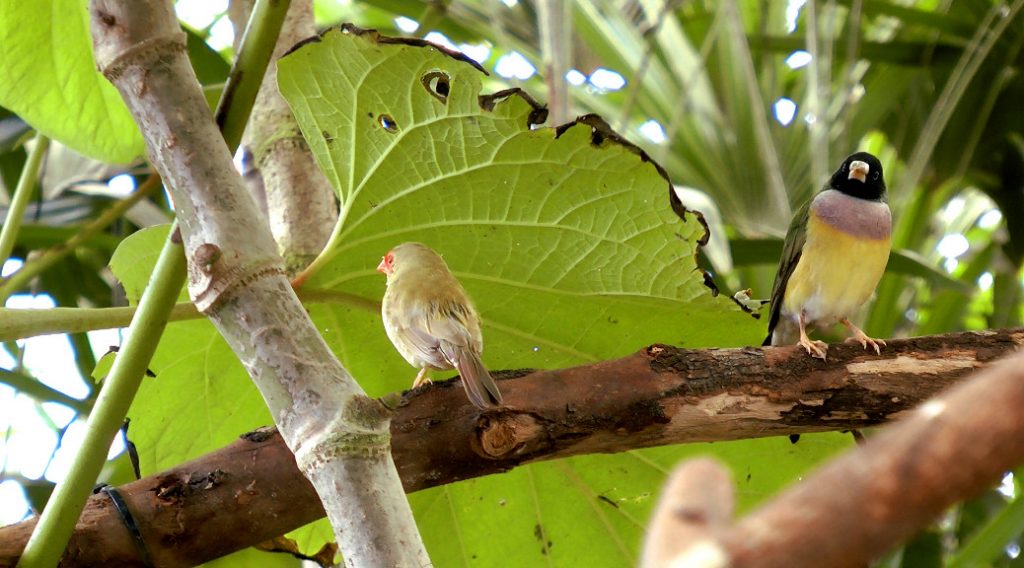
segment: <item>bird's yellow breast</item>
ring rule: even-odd
[[[838,318],[851,316],[873,293],[884,271],[891,248],[890,237],[872,238],[852,235],[827,224],[812,211],[808,219],[806,238],[800,259],[789,280],[783,301],[783,310],[791,314],[806,313],[808,321],[834,322]]]

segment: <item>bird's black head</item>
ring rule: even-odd
[[[874,155],[866,152],[857,152],[847,157],[836,172],[832,176],[829,183],[829,187],[854,197],[871,200],[878,200],[884,197],[886,189],[882,165]]]

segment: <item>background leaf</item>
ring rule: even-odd
[[[167,238],[171,225],[160,225],[142,229],[133,233],[124,239],[111,257],[109,266],[124,288],[126,297],[133,306],[137,304],[146,286],[162,247]],[[190,301],[184,287],[179,297],[182,301]]]
[[[40,132],[59,141],[88,156],[111,163],[127,163],[141,155],[144,149],[140,132],[116,89],[96,69],[89,32],[86,4],[77,0],[50,0],[37,2],[0,2],[0,94],[0,104],[14,112]]]

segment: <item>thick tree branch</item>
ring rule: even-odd
[[[683,484],[691,490],[682,495],[668,494],[661,502],[646,553],[649,557],[674,549],[679,555],[663,557],[662,566],[687,565],[694,557],[717,559],[716,566],[772,568],[814,566],[865,566],[908,538],[951,505],[974,496],[996,482],[1007,471],[1024,462],[1024,416],[1019,412],[1024,403],[1024,354],[1019,354],[974,375],[969,381],[921,405],[903,421],[885,429],[859,447],[844,454],[733,525],[719,521],[703,531],[695,531],[679,522],[678,511],[704,511],[706,506],[703,494],[722,491],[722,469],[706,462],[690,463],[677,470],[676,476],[700,470],[703,480],[690,475],[670,481],[672,488]]]
[[[286,274],[293,276],[302,270],[323,250],[337,221],[338,209],[335,194],[326,177],[316,164],[287,103],[279,92],[277,84],[277,60],[299,41],[316,35],[312,0],[292,0],[274,51],[273,60],[262,83],[242,144],[251,162],[245,178],[251,193],[259,199],[261,194],[271,232],[285,263]],[[254,0],[231,2],[232,21],[247,20]],[[239,12],[244,12],[246,18],[237,18]]]
[[[699,441],[713,441],[847,429],[881,423],[905,415],[909,409],[991,361],[1019,349],[1024,342],[1024,328],[893,340],[880,357],[867,353],[857,345],[832,345],[828,363],[810,358],[798,347],[692,350],[656,345],[624,358],[563,370],[499,373],[507,407],[481,415],[466,402],[460,386],[453,382],[439,383],[410,392],[392,423],[393,452],[407,492],[506,470],[523,463],[597,452],[619,452],[634,448]],[[323,516],[322,508],[277,433],[257,433],[196,460],[120,488],[150,548],[159,550],[162,566],[192,565],[267,539]],[[91,498],[68,553],[78,562],[137,565],[136,552],[106,495]],[[16,556],[32,521],[0,529],[0,564]],[[212,523],[227,530],[208,530]]]

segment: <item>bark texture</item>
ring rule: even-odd
[[[300,41],[316,35],[312,0],[292,0],[274,51],[273,60],[268,68],[254,106],[242,143],[247,155],[251,155],[251,170],[246,173],[245,179],[255,197],[261,200],[273,236],[284,262],[287,274],[293,276],[303,269],[320,253],[331,234],[338,216],[337,200],[329,182],[316,164],[286,101],[282,97],[277,86],[277,60],[289,49]],[[253,1],[231,3],[231,14],[239,37],[251,10]]]
[[[1024,463],[1024,416],[1019,411],[1024,403],[1024,354],[1018,354],[975,375],[968,381],[918,407],[907,417],[839,457],[731,526],[720,520],[726,506],[712,508],[702,516],[704,531],[694,531],[678,513],[707,511],[706,494],[723,492],[722,467],[701,462],[685,465],[678,470],[656,515],[644,556],[663,560],[660,565],[684,566],[698,558],[713,560],[704,566],[791,568],[822,566],[847,567],[867,566],[928,524],[950,505],[975,496],[998,481],[1004,473]],[[682,485],[687,492],[675,490]]]

